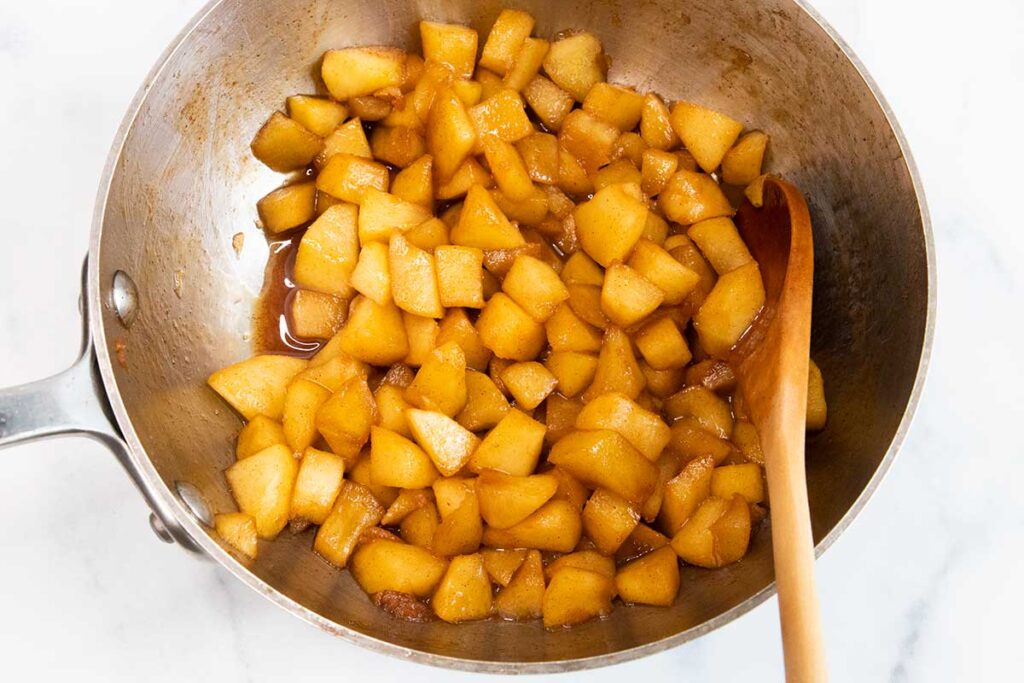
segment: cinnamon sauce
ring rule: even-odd
[[[306,358],[311,357],[323,345],[320,341],[301,339],[292,333],[292,325],[289,314],[291,299],[296,289],[293,276],[296,253],[302,235],[301,231],[288,238],[269,242],[270,252],[265,270],[263,286],[254,306],[253,319],[253,330],[254,350],[258,353],[270,353],[290,355]]]

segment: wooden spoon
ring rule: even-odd
[[[768,479],[776,586],[778,594],[786,676],[789,683],[819,683],[827,680],[824,650],[814,572],[814,548],[809,514],[805,472],[805,430],[813,280],[813,242],[809,211],[800,191],[790,183],[769,176],[764,182],[763,207],[758,209],[747,203],[740,210],[736,219],[743,238],[760,267],[766,294],[765,305],[754,324],[730,353],[730,362],[735,371],[752,419],[760,435]]]

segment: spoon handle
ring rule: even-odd
[[[804,462],[806,381],[801,385],[792,381],[788,387],[781,388],[769,416],[770,427],[762,432],[762,446],[765,453],[771,516],[775,574],[778,596],[787,683],[823,683],[827,678],[819,605],[814,574],[814,548],[808,504]]]

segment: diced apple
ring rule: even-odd
[[[469,468],[478,473],[489,468],[517,476],[527,476],[534,471],[543,446],[546,427],[521,411],[513,408],[507,410],[505,415],[484,438],[474,453],[469,463]]]
[[[618,128],[581,109],[571,111],[565,118],[559,130],[559,144],[579,160],[587,173],[592,175],[612,160],[612,155],[620,135]]]
[[[712,218],[733,215],[734,209],[716,182],[710,175],[683,169],[678,171],[669,179],[658,198],[658,205],[664,215],[671,221],[685,225],[689,225]]]
[[[414,443],[399,434],[380,427],[371,427],[371,477],[376,484],[407,489],[416,489],[430,486],[439,475],[428,455]]]
[[[282,445],[274,445],[243,460],[238,461],[225,471],[225,475],[239,510],[253,517],[259,538],[272,539],[287,525],[292,492],[299,465],[289,448]]]
[[[414,203],[375,188],[370,188],[365,191],[358,213],[359,243],[364,246],[371,242],[377,241],[387,243],[394,234],[404,232],[432,218],[430,210],[419,204]]]
[[[595,84],[604,81],[607,68],[607,63],[600,40],[591,33],[581,32],[563,38],[552,43],[543,64],[545,72],[558,85],[570,93],[577,101],[582,102]]]
[[[500,548],[527,548],[555,552],[569,552],[575,548],[579,541],[582,531],[579,511],[573,504],[563,500],[551,500],[524,520],[513,526],[506,529],[488,527],[484,530],[483,541],[484,545]]]
[[[602,309],[612,322],[623,327],[629,327],[643,320],[657,309],[665,298],[662,290],[627,265],[614,264],[606,271],[601,294]]]
[[[323,147],[323,141],[315,134],[296,121],[276,111],[258,132],[250,145],[254,156],[273,170],[280,172],[287,172],[299,169],[308,165]]]
[[[642,604],[660,606],[669,606],[674,603],[679,590],[680,578],[677,556],[671,547],[665,546],[633,561],[621,568],[615,578],[617,592],[624,602],[631,604]]]
[[[476,491],[480,507],[480,513],[489,526],[499,529],[506,529],[520,523],[536,511],[553,496],[558,486],[558,482],[551,474],[539,474],[527,476],[513,476],[496,470],[486,469],[481,472],[476,484]]]
[[[670,150],[680,145],[680,139],[671,125],[670,112],[662,99],[655,94],[650,93],[645,96],[641,114],[640,131],[643,140],[649,147],[660,150]]]
[[[208,378],[208,385],[247,420],[251,420],[260,414],[276,421],[282,417],[287,388],[293,377],[306,368],[307,361],[293,357],[268,354],[255,356],[217,371]]]
[[[565,567],[551,577],[543,598],[542,609],[544,626],[549,629],[575,625],[609,614],[612,608],[611,602],[615,589],[613,580],[607,576],[586,570],[573,567]]]
[[[480,66],[499,75],[505,75],[512,67],[516,56],[520,50],[523,43],[531,34],[534,26],[534,20],[532,16],[524,11],[512,9],[503,9],[498,16],[493,25],[483,47],[479,62]]]
[[[687,234],[698,247],[720,276],[748,263],[753,260],[733,221],[727,217],[720,217],[696,223],[688,229]]]
[[[545,342],[545,334],[544,327],[536,321],[507,295],[499,293],[491,297],[482,311],[477,321],[476,327],[484,344],[499,357],[519,361],[532,360],[540,354]]]
[[[582,482],[593,488],[603,487],[634,503],[641,504],[652,492],[657,480],[657,468],[624,438],[612,430],[602,430],[574,431],[555,444],[548,456],[548,461],[563,468]]]
[[[465,356],[461,348],[454,342],[448,342],[432,351],[416,375],[415,379],[405,392],[405,399],[412,405],[425,410],[435,410],[453,418],[462,411],[467,401],[466,368]]]
[[[648,208],[628,190],[629,186],[615,185],[602,189],[589,201],[579,205],[574,215],[581,246],[588,255],[601,265],[606,267],[617,261],[625,261],[642,234],[647,217]]]
[[[719,112],[688,102],[677,102],[673,107],[671,113],[671,124],[688,151],[694,156],[700,166],[709,173],[718,168],[724,157],[738,137],[743,127],[741,123]]]
[[[664,407],[666,415],[673,420],[681,418],[692,418],[704,429],[722,439],[727,439],[731,437],[733,426],[732,412],[728,403],[706,387],[699,386],[689,386],[667,399]]]
[[[714,356],[723,356],[732,348],[754,321],[765,302],[765,292],[758,264],[752,261],[721,276],[695,315],[693,321],[703,348]]]
[[[214,516],[214,527],[216,532],[229,546],[250,559],[255,559],[258,547],[258,539],[255,521],[250,515],[239,512],[218,514]]]
[[[592,384],[583,395],[583,400],[586,402],[608,392],[620,392],[635,400],[643,389],[646,381],[632,348],[632,343],[624,332],[617,328],[610,328],[605,334],[599,356],[597,370]]]
[[[424,60],[449,65],[457,78],[471,78],[475,67],[478,39],[477,32],[471,28],[457,24],[447,24],[420,20],[419,27]]]
[[[492,614],[492,588],[480,554],[454,556],[451,561],[432,598],[431,604],[438,617],[449,623],[459,623],[487,618]]]
[[[448,182],[472,152],[477,142],[477,135],[473,121],[462,102],[450,86],[439,90],[436,96],[427,121],[426,136],[427,148],[433,159],[435,179],[441,183]]]
[[[669,480],[665,486],[661,508],[658,517],[660,526],[670,535],[674,535],[683,525],[700,505],[711,493],[711,482],[715,462],[713,457],[709,455],[695,458],[686,464],[680,473]]]
[[[454,244],[485,249],[506,249],[522,246],[526,243],[517,227],[510,223],[486,189],[479,185],[474,185],[469,189],[457,225],[451,230],[451,239]]]
[[[389,245],[388,260],[391,281],[392,297],[397,307],[412,314],[432,318],[442,318],[444,313],[438,290],[436,268],[433,255],[412,245],[400,234],[392,234]]]
[[[523,549],[494,549],[486,548],[480,551],[485,569],[493,582],[498,585],[503,587],[508,585],[530,551]],[[543,566],[541,566],[541,574],[543,579]]]
[[[550,43],[546,40],[538,38],[526,38],[516,55],[511,68],[506,75],[504,81],[505,87],[521,92],[538,73],[550,48]]]
[[[355,205],[345,203],[332,206],[315,220],[304,233],[298,247],[294,268],[294,279],[298,286],[345,298],[350,297],[352,293],[350,279],[359,257],[359,243],[357,229],[358,209]]]
[[[477,437],[449,417],[439,412],[410,409],[405,413],[413,435],[417,442],[427,453],[443,476],[452,476],[468,462],[479,442]]]
[[[360,546],[352,557],[351,570],[353,577],[363,590],[371,595],[389,590],[414,595],[418,597],[428,597],[432,594],[444,575],[448,563],[420,547],[399,542],[380,539]]]
[[[511,579],[499,593],[495,600],[495,607],[498,614],[505,619],[520,621],[535,619],[541,616],[545,589],[545,577],[540,551],[530,550]]]
[[[664,370],[684,367],[690,362],[692,355],[686,341],[675,322],[670,317],[666,316],[652,321],[646,325],[636,335],[635,342],[645,361],[653,368],[659,370]]]
[[[585,353],[573,351],[559,351],[550,353],[544,364],[556,379],[558,392],[564,396],[570,398],[578,395],[590,385],[596,372],[598,361],[597,356],[591,353]]]
[[[361,157],[343,153],[333,155],[316,178],[316,188],[341,200],[360,205],[368,191],[374,189],[386,193],[390,177],[386,166]]]
[[[633,130],[640,121],[645,97],[630,89],[601,82],[597,82],[589,89],[583,101],[583,109],[603,120],[614,125],[623,132]]]
[[[424,207],[429,210],[433,210],[434,195],[433,172],[433,159],[429,154],[425,154],[398,173],[392,181],[390,190],[392,194],[404,200]]]
[[[287,445],[287,439],[283,428],[281,424],[263,415],[257,415],[242,428],[238,436],[236,447],[236,459],[241,460],[272,446],[278,444]]]
[[[292,525],[322,524],[329,515],[342,488],[345,463],[343,458],[335,454],[307,447],[303,452],[292,494],[289,515]]]
[[[338,50],[329,50],[324,55],[321,73],[325,84],[332,97],[337,100],[345,100],[353,97],[369,95],[386,88],[402,86],[406,62],[406,53],[396,48],[382,47],[352,47]]]
[[[331,158],[339,154],[346,154],[371,160],[372,152],[361,119],[357,117],[351,119],[340,126],[324,139],[323,148],[313,161],[317,169],[323,169]]]
[[[761,173],[765,153],[768,142],[768,136],[760,131],[752,131],[742,136],[724,156],[721,163],[723,182],[731,185],[746,186],[753,182]]]
[[[575,425],[577,429],[588,430],[609,429],[618,433],[649,460],[654,461],[658,459],[670,438],[670,429],[657,413],[646,410],[622,393],[606,393],[595,398],[583,408],[576,420]]]
[[[572,109],[574,102],[572,95],[548,79],[542,76],[535,76],[522,91],[523,97],[540,120],[548,130],[558,131],[566,117]]]
[[[591,496],[584,507],[582,514],[583,529],[587,536],[592,540],[599,551],[607,555],[613,555],[630,534],[639,522],[640,514],[634,506],[619,496],[599,487]]]
[[[408,341],[400,310],[392,303],[381,305],[366,297],[358,297],[352,302],[348,322],[341,332],[343,350],[349,355],[370,364],[384,366],[398,362],[405,358],[409,351]]]
[[[436,344],[440,346],[453,341],[462,349],[466,359],[466,367],[482,371],[486,370],[492,355],[491,351],[484,345],[476,329],[464,310],[460,308],[449,308],[441,322]]]

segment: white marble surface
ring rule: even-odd
[[[918,419],[888,479],[864,513],[818,564],[829,658],[835,681],[1014,680],[1024,666],[1018,615],[1024,606],[1021,493],[1024,366],[1021,361],[1024,231],[1009,204],[1020,199],[1020,122],[1024,117],[1024,7],[1016,0],[978,0],[967,7],[951,0],[817,0],[815,4],[856,49],[890,99],[916,153],[933,211],[939,267],[940,304],[934,360]],[[290,676],[438,680],[464,680],[466,676],[393,661],[330,638],[270,605],[216,569],[155,540],[146,523],[147,511],[112,458],[90,441],[60,439],[2,452],[0,483],[0,679],[6,680],[168,680],[268,681]],[[79,343],[76,300],[95,188],[112,136],[134,91],[162,49],[204,0],[34,0],[0,0],[0,82],[6,95],[0,111],[0,202],[4,248],[0,252],[0,386],[23,382],[63,369]],[[747,674],[780,681],[781,657],[774,600],[698,642],[644,660],[560,680],[739,680]]]

